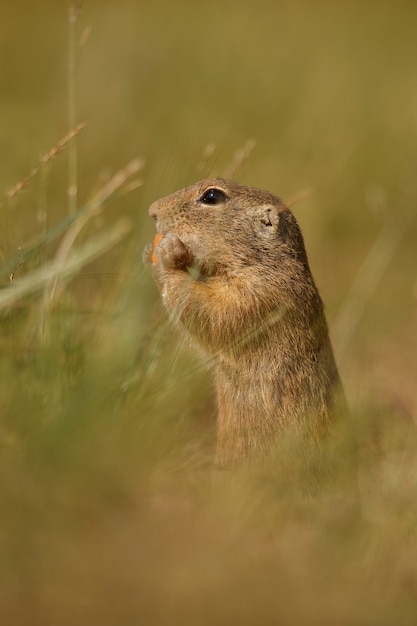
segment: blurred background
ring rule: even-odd
[[[62,282],[59,296],[48,306],[46,280],[27,297],[2,307],[0,401],[2,415],[0,477],[2,508],[2,623],[15,624],[263,623],[414,624],[417,577],[415,446],[417,354],[416,202],[417,198],[417,5],[404,1],[356,2],[244,0],[238,2],[86,0],[82,3],[14,0],[0,8],[0,246],[3,288],[29,279],[58,254],[63,235],[45,238],[68,218],[69,161],[77,154],[78,209],[87,207],[113,177],[137,157],[144,162],[130,191],[127,174],[108,202],[88,218],[73,250],[118,227],[120,218],[127,218],[132,232],[117,245],[108,244],[90,263],[82,263],[73,282]],[[208,466],[214,438],[215,405],[209,373],[168,324],[152,279],[141,263],[142,250],[155,234],[147,209],[152,200],[214,174],[266,189],[288,201],[302,228],[312,270],[325,302],[336,354],[363,444],[360,478],[366,521],[334,521],[338,506],[326,495],[309,504],[299,495],[295,475],[255,482],[236,478],[212,493]],[[72,106],[72,120],[88,126],[46,162],[41,160],[72,128],[68,111]],[[37,249],[20,262],[19,250]],[[69,60],[75,50],[76,68],[72,75]],[[336,476],[332,489],[343,493]],[[69,12],[76,17],[71,30]]]

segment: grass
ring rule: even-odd
[[[1,207],[0,454],[0,623],[17,625],[74,624],[280,624],[413,625],[417,620],[416,390],[415,162],[415,8],[403,3],[240,3],[161,3],[142,8],[131,2],[85,2],[70,33],[71,68],[67,57],[68,15],[62,6],[47,0],[41,17],[32,3],[9,5],[0,24],[3,58],[0,134],[5,147],[0,156]],[[141,251],[154,234],[146,209],[152,200],[206,175],[227,175],[276,193],[289,201],[304,231],[311,265],[324,299],[352,412],[358,456],[358,472],[347,477],[343,465],[343,447],[326,450],[323,487],[313,496],[305,490],[318,463],[317,454],[294,440],[281,441],[275,473],[256,468],[213,478],[210,465],[215,436],[215,406],[210,373],[167,323],[155,286],[141,262]],[[68,187],[78,189],[69,206]],[[73,50],[78,38],[83,39],[83,50]],[[358,504],[351,494],[358,487]]]

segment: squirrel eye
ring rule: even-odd
[[[199,200],[200,203],[208,205],[215,205],[220,204],[224,202],[228,199],[225,193],[221,189],[215,188],[207,189]]]

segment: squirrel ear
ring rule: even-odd
[[[262,226],[265,230],[271,229],[271,234],[275,230],[279,222],[277,210],[273,205],[265,205],[262,209],[262,213],[259,219]]]
[[[259,219],[262,231],[263,231],[269,235],[277,234],[283,243],[287,242],[293,234],[295,221],[291,213],[288,209],[283,209],[273,205],[266,205],[262,207],[262,212]]]

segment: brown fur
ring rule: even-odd
[[[307,432],[310,438],[317,439],[325,432],[334,416],[340,382],[334,359],[322,302],[310,272],[301,232],[293,215],[281,200],[269,193],[220,179],[202,181],[155,202],[150,208],[150,214],[156,221],[157,231],[164,236],[156,250],[158,261],[153,266],[165,306],[173,320],[208,355],[215,368],[219,412],[218,423],[217,462],[219,466],[228,466],[266,451],[281,431],[290,427]],[[213,188],[223,191],[227,199],[211,206],[201,201],[206,191]]]

